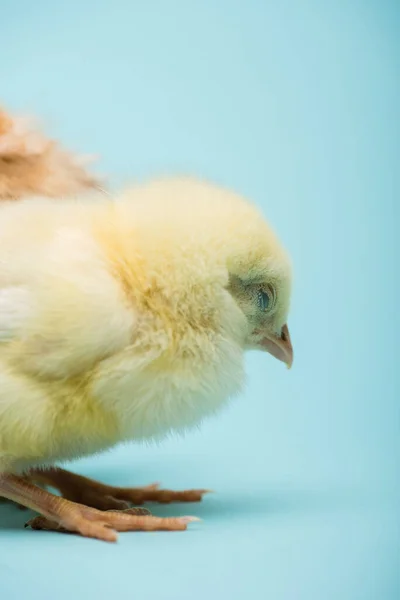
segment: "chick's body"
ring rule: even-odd
[[[229,291],[229,262],[232,258],[232,235],[239,261],[231,268],[241,270],[241,261],[255,229],[267,232],[266,226],[254,209],[233,195],[208,184],[187,180],[170,180],[136,188],[115,201],[96,198],[84,202],[35,200],[0,206],[0,471],[14,471],[94,453],[124,440],[158,436],[194,425],[240,390],[243,382],[243,351],[248,333],[248,322]],[[247,252],[254,254],[266,252],[253,243]]]

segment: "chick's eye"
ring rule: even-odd
[[[260,309],[265,312],[271,309],[273,305],[274,301],[274,296],[272,292],[273,291],[269,291],[259,290],[258,293],[257,297],[258,303]]]

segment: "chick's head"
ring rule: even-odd
[[[288,256],[274,232],[256,207],[243,199],[230,193],[223,203],[226,214],[221,218],[220,235],[228,273],[228,282],[227,289],[245,317],[247,329],[244,344],[245,349],[256,349],[268,352],[291,368],[293,360],[293,351],[287,322],[290,305],[291,287],[291,266]]]
[[[277,237],[256,206],[231,191],[209,183],[188,179],[172,179],[153,182],[139,192],[140,202],[136,206],[136,219],[141,225],[142,243],[148,246],[152,269],[156,263],[161,264],[159,281],[165,280],[165,289],[172,290],[170,300],[175,299],[182,314],[185,304],[205,314],[210,305],[217,306],[220,323],[224,322],[225,336],[231,332],[244,350],[257,349],[266,351],[290,367],[293,360],[293,352],[287,323],[291,291],[291,265],[287,254]]]

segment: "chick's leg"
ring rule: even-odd
[[[161,518],[143,514],[143,509],[130,509],[123,511],[112,510],[103,512],[93,508],[82,505],[54,495],[34,485],[22,477],[11,474],[0,474],[0,495],[13,501],[24,505],[42,514],[28,523],[32,528],[73,532],[78,533],[85,537],[95,538],[106,541],[117,541],[117,531],[145,531],[166,530],[170,531],[185,530],[189,522],[199,520],[193,517],[167,518]]]
[[[51,468],[47,470],[34,470],[30,472],[31,479],[35,481],[58,489],[64,498],[102,510],[119,509],[125,509],[132,505],[140,505],[149,501],[162,503],[181,502],[198,502],[208,490],[186,490],[182,491],[160,490],[157,484],[141,487],[117,487],[106,485],[60,468]]]

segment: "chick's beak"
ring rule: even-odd
[[[293,362],[293,351],[288,326],[285,324],[282,328],[280,337],[277,335],[273,336],[269,334],[261,340],[260,345],[266,351],[279,360],[285,363],[290,370]]]

